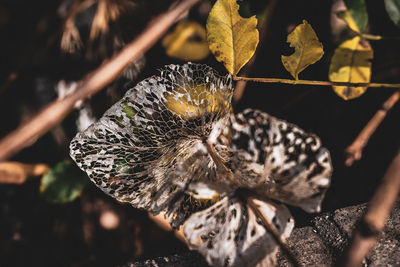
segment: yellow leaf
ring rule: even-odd
[[[204,112],[212,113],[213,112],[229,112],[231,107],[229,102],[225,100],[227,96],[219,90],[216,94],[210,94],[209,89],[203,84],[201,85],[194,85],[186,87],[182,87],[177,90],[178,95],[166,95],[167,102],[166,103],[166,107],[170,110],[183,117],[189,119],[198,117],[204,114]]]
[[[281,55],[281,60],[284,66],[289,73],[297,80],[299,73],[305,69],[305,68],[321,59],[324,53],[322,44],[319,41],[317,36],[315,32],[311,26],[307,21],[303,20],[303,24],[298,25],[287,37],[287,42],[290,43],[290,47],[294,47],[295,51],[292,55],[288,56]]]
[[[201,60],[207,57],[209,53],[208,45],[206,39],[206,33],[205,28],[201,25],[195,22],[191,21],[182,21],[175,27],[174,31],[164,37],[161,44],[165,47],[167,55],[171,57],[181,59],[187,61],[196,61]]]
[[[249,60],[253,56],[259,41],[259,36],[257,28],[257,20],[255,16],[248,18],[242,18],[238,12],[239,7],[235,0],[217,0],[209,14],[206,27],[207,29],[207,38],[210,50],[215,56],[218,61],[223,62],[226,68],[231,74],[236,75],[239,71]]]
[[[360,37],[357,36],[342,43],[335,51],[331,61],[329,72],[329,77],[330,81],[339,82],[366,83],[370,82],[371,70],[371,60],[373,57],[373,50],[367,41],[363,41]],[[367,87],[333,86],[333,90],[341,97],[346,100],[356,98],[363,94],[366,91]]]
[[[340,11],[335,14],[346,23],[350,29],[358,33],[360,33],[360,30],[357,24],[357,23],[352,15],[352,12],[348,10],[344,10],[346,11]]]

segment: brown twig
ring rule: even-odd
[[[85,99],[96,93],[118,76],[127,66],[139,56],[147,51],[168,29],[181,15],[195,4],[201,0],[186,0],[174,5],[174,7],[154,19],[140,35],[127,45],[116,55],[93,72],[87,75],[80,83],[76,91],[72,94],[62,99],[57,100],[46,107],[38,114],[32,118],[29,122],[10,133],[0,141],[0,162],[14,155],[34,140],[42,135],[52,128],[65,118],[75,105],[76,101]]]
[[[2,162],[0,165],[0,183],[11,184],[21,184],[25,182],[30,178],[38,177],[42,175],[49,170],[49,166],[42,164],[26,164],[18,162]]]
[[[400,84],[377,83],[362,83],[340,82],[321,81],[307,80],[298,80],[278,78],[261,78],[241,77],[237,76],[233,78],[235,79],[234,80],[238,81],[242,80],[247,81],[267,83],[279,83],[297,85],[301,84],[302,85],[306,85],[329,86],[340,86],[361,87],[377,87],[396,88],[400,88]]]
[[[368,205],[366,213],[355,230],[352,241],[342,260],[338,262],[337,266],[353,267],[357,266],[361,266],[361,263],[369,251],[376,243],[380,234],[384,228],[384,226],[400,191],[400,150],[387,170],[382,180],[382,181]]]
[[[380,109],[376,113],[355,139],[351,145],[347,147],[346,151],[346,156],[345,165],[350,166],[356,161],[361,159],[362,155],[362,151],[368,142],[370,138],[380,124],[386,116],[388,112],[397,102],[400,98],[400,91],[397,91],[385,101]]]
[[[270,0],[264,10],[263,15],[262,23],[260,28],[259,43],[262,43],[265,38],[267,34],[268,28],[270,21],[271,15],[273,12],[275,8],[278,1],[279,0]],[[247,84],[247,81],[241,80],[236,83],[236,84],[233,97],[233,102],[236,103],[241,99],[244,93],[245,88]],[[247,64],[246,63],[245,67],[241,73],[242,75],[247,76],[250,72],[255,62],[258,52],[260,48],[260,45],[258,45],[256,50],[254,54]]]
[[[17,72],[14,72],[10,73],[7,79],[0,87],[0,95],[2,95],[7,89],[18,77],[18,73]]]
[[[155,222],[158,226],[164,230],[169,232],[173,232],[175,237],[185,244],[188,245],[188,242],[184,235],[183,231],[183,227],[181,227],[177,230],[173,229],[169,223],[165,218],[165,212],[161,212],[161,213],[157,215],[153,215],[149,212],[148,214],[150,219]]]
[[[265,217],[260,210],[259,207],[254,201],[253,197],[250,195],[245,191],[244,192],[240,192],[241,196],[246,202],[255,214],[257,218],[259,218],[267,231],[273,237],[275,241],[280,247],[283,253],[287,256],[289,261],[294,265],[292,266],[300,266],[297,259],[296,258],[286,244],[281,238],[279,233],[276,229]]]

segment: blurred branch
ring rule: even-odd
[[[400,190],[400,150],[387,170],[382,181],[368,205],[366,213],[356,228],[353,235],[353,239],[349,247],[341,261],[338,262],[337,266],[353,267],[360,266],[364,258],[377,241],[380,234],[384,228],[387,219],[392,209]]]
[[[25,164],[17,162],[2,162],[0,165],[0,183],[11,184],[21,184],[25,182],[30,178],[38,177],[42,175],[49,170],[49,166],[45,164]]]
[[[254,54],[247,64],[246,64],[244,69],[241,74],[245,76],[248,76],[255,62],[258,53],[260,49],[260,44],[264,41],[265,37],[267,34],[271,16],[275,8],[278,1],[279,0],[270,0],[264,10],[263,15],[262,23],[260,29],[259,45],[258,45],[256,50]],[[236,84],[233,97],[233,102],[236,103],[242,98],[245,88],[247,84],[247,81],[241,80],[236,83]]]
[[[10,73],[7,79],[0,87],[0,95],[2,95],[7,89],[18,77],[18,73],[17,72],[14,72]]]
[[[397,102],[400,98],[400,91],[397,91],[385,101],[380,109],[376,113],[355,139],[351,145],[347,147],[346,152],[346,156],[345,165],[350,166],[356,161],[360,160],[362,156],[362,151],[368,142],[370,138],[380,124],[386,116],[388,112]]]
[[[152,215],[149,211],[149,218],[153,221],[161,228],[166,231],[171,232],[173,232],[176,238],[178,239],[186,245],[188,245],[188,243],[185,237],[183,232],[183,228],[181,227],[177,230],[173,229],[169,223],[165,218],[165,212],[161,212],[161,213],[157,215]]]
[[[200,0],[186,0],[184,1],[174,2],[173,7],[155,18],[140,35],[127,45],[117,54],[94,71],[90,73],[80,82],[76,91],[72,94],[62,99],[57,100],[47,106],[27,123],[21,126],[0,140],[0,161],[4,161],[14,155],[33,141],[48,131],[64,119],[73,108],[76,102],[87,98],[96,93],[118,76],[128,65],[142,54],[149,50],[178,18]]]

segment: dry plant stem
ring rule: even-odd
[[[0,184],[4,183],[5,184],[21,184],[25,182],[31,178],[39,177],[45,173],[49,170],[49,166],[45,164],[26,164],[18,162],[2,162],[0,165]]]
[[[256,57],[260,48],[260,43],[262,43],[267,33],[270,20],[272,14],[275,9],[278,0],[270,0],[264,10],[263,15],[263,19],[261,27],[260,26],[259,44],[254,54],[247,64],[246,64],[244,69],[241,74],[247,76],[250,72],[255,62]],[[235,103],[239,102],[243,95],[247,82],[247,81],[242,80],[237,82],[235,88],[233,96],[233,102]]]
[[[253,200],[252,196],[248,191],[238,189],[239,195],[249,206],[253,211],[255,213],[256,217],[260,219],[268,233],[270,233],[276,242],[281,248],[283,252],[287,255],[289,260],[292,262],[293,266],[299,266],[297,260],[286,245],[284,241],[281,239],[280,235],[277,231],[268,221],[260,211],[258,206]],[[237,185],[241,186],[235,182],[234,175],[230,169],[226,167],[224,163],[220,157],[212,144],[208,142],[204,142],[207,148],[208,152],[217,166],[217,168],[222,169],[227,175],[230,180]]]
[[[63,99],[57,100],[47,106],[27,123],[23,125],[9,134],[0,141],[0,161],[3,161],[12,156],[28,145],[34,140],[48,131],[64,119],[73,108],[76,102],[87,98],[96,93],[118,76],[131,62],[151,48],[157,41],[180,16],[201,0],[185,0],[174,5],[173,8],[156,17],[140,35],[127,45],[116,55],[93,72],[87,75],[80,83],[76,91]]]
[[[177,230],[173,229],[169,223],[165,218],[165,212],[161,212],[161,213],[157,215],[152,215],[149,211],[149,218],[153,221],[161,228],[166,231],[173,232],[176,238],[180,240],[180,241],[184,243],[188,246],[188,243],[185,237],[183,232],[183,228],[181,227]]]
[[[270,78],[258,78],[242,77],[236,76],[233,80],[239,81],[244,80],[242,81],[247,81],[267,83],[279,83],[297,85],[307,85],[330,86],[340,86],[363,87],[377,87],[396,88],[400,88],[400,84],[377,83],[361,83],[339,82],[320,81],[304,80],[294,80],[290,79]]]
[[[7,89],[18,77],[18,73],[16,72],[11,72],[4,84],[0,86],[0,95],[2,95]]]
[[[346,156],[345,165],[350,166],[356,161],[361,159],[362,155],[362,151],[368,142],[370,138],[380,124],[386,116],[388,112],[397,102],[400,98],[400,91],[396,91],[386,100],[382,106],[368,123],[359,134],[350,146],[347,147],[346,152]]]
[[[293,265],[294,266],[300,266],[296,258],[287,246],[285,242],[281,239],[280,235],[273,225],[268,221],[260,211],[258,206],[254,201],[252,197],[245,192],[246,193],[242,193],[243,196],[249,206],[255,214],[261,221],[267,232],[271,234],[275,241],[280,247],[282,251],[288,258]]]
[[[391,163],[384,176],[381,183],[369,203],[365,214],[355,231],[353,235],[353,239],[341,262],[336,266],[342,266],[351,267],[360,266],[364,258],[377,241],[380,233],[384,228],[387,219],[397,198],[400,191],[400,150]]]

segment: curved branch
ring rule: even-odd
[[[338,266],[353,267],[360,266],[364,258],[377,241],[380,234],[384,228],[384,226],[400,191],[400,150],[387,170],[382,180],[382,181],[368,205],[366,213],[358,225],[354,232],[352,241],[343,258],[335,265]]]
[[[62,99],[57,100],[47,106],[27,123],[21,126],[0,140],[0,161],[4,161],[35,141],[39,137],[48,131],[64,119],[73,108],[76,102],[88,98],[99,91],[119,75],[128,65],[142,54],[149,50],[178,18],[200,0],[187,0],[174,3],[172,8],[151,21],[147,27],[140,35],[127,45],[116,55],[93,72],[88,74],[80,83],[76,91],[72,94]]]
[[[345,152],[346,154],[345,165],[350,166],[356,161],[360,160],[362,156],[362,151],[377,128],[386,116],[388,112],[397,102],[400,98],[400,91],[396,91],[392,96],[387,99],[382,106],[371,119],[368,123],[362,130],[357,137],[350,146],[347,147]]]

